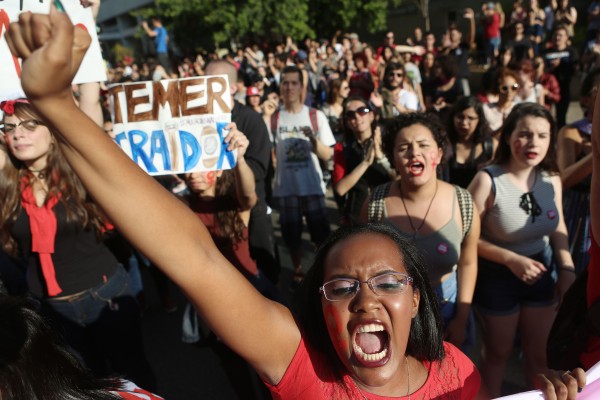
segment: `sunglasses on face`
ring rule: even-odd
[[[499,88],[501,93],[508,93],[510,89],[510,91],[515,91],[519,90],[520,86],[518,83],[515,83],[511,85],[503,85]]]
[[[28,120],[23,120],[17,124],[5,123],[4,125],[0,126],[0,130],[6,134],[11,134],[15,132],[17,127],[22,126],[27,131],[34,131],[37,127],[41,125],[46,125],[41,121],[33,119]]]
[[[351,110],[345,112],[344,115],[346,119],[351,120],[355,119],[358,115],[362,117],[363,117],[371,112],[371,109],[368,107],[362,107],[353,111]]]

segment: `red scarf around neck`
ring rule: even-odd
[[[32,185],[29,184],[29,178],[24,177],[21,183],[21,203],[29,218],[30,228],[32,240],[32,251],[38,253],[43,274],[49,296],[55,296],[62,292],[62,291],[56,279],[54,266],[52,258],[54,251],[55,238],[57,229],[57,223],[53,208],[58,202],[60,196],[55,196],[48,198],[42,206],[38,208],[33,191]]]

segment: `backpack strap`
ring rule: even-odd
[[[465,189],[456,185],[455,184],[455,189],[457,196],[461,215],[463,230],[463,235],[462,240],[464,240],[469,233],[471,229],[473,220],[474,209],[473,204],[473,200],[471,194]]]
[[[484,140],[482,145],[483,147],[483,152],[488,162],[492,159],[493,153],[493,142],[491,137],[487,136],[486,136]]]
[[[309,110],[309,115],[314,136],[315,135],[316,136],[319,130],[317,118],[317,110],[314,108],[310,107]]]
[[[271,116],[270,122],[271,128],[271,134],[274,139],[275,140],[277,136],[276,131],[277,133],[278,122],[279,114],[279,110],[276,110]]]
[[[385,199],[390,189],[393,182],[389,182],[378,186],[373,190],[368,206],[368,223],[377,223],[381,222],[383,218],[384,204]]]

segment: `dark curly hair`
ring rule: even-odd
[[[556,159],[557,126],[554,119],[548,110],[542,105],[535,103],[521,103],[514,107],[506,119],[500,131],[499,144],[496,154],[492,162],[501,165],[508,163],[513,155],[509,143],[509,138],[515,130],[518,123],[524,118],[529,116],[542,118],[548,121],[550,125],[550,142],[548,151],[545,157],[536,168],[553,173],[558,173],[558,168]]]
[[[332,233],[319,249],[312,266],[308,272],[302,285],[296,293],[294,307],[299,324],[302,328],[307,341],[318,350],[329,355],[331,360],[336,360],[339,372],[343,368],[330,339],[322,309],[322,298],[318,290],[323,284],[326,260],[331,250],[337,245],[357,235],[378,235],[394,242],[400,253],[407,272],[413,279],[413,289],[419,291],[420,295],[419,309],[416,317],[412,319],[406,352],[417,359],[432,361],[444,359],[443,336],[437,298],[430,284],[425,264],[419,251],[412,242],[404,238],[393,228],[383,224],[360,224],[356,225],[345,226]]]
[[[384,153],[389,160],[393,163],[394,157],[394,147],[397,135],[402,129],[415,125],[421,125],[428,129],[432,134],[434,139],[438,146],[443,152],[442,164],[446,161],[449,155],[449,142],[445,130],[438,117],[434,113],[413,112],[401,114],[387,122],[382,139]]]

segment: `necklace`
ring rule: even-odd
[[[405,354],[405,365],[407,377],[407,394],[404,396],[409,400],[411,399],[410,394],[411,394],[410,387],[410,370],[407,357]],[[361,395],[363,399],[364,400],[369,400],[367,397],[358,386],[355,382],[355,384],[357,389]]]
[[[37,170],[28,168],[28,171],[31,172],[34,177],[41,180],[45,179],[45,171],[46,167],[42,168]]]
[[[414,232],[413,236],[413,240],[416,239],[419,232],[424,225],[427,217],[437,193],[438,187],[438,183],[436,178],[436,183],[435,190],[428,207],[426,211],[425,215],[421,223],[418,228],[414,227],[410,214],[407,209],[402,192],[401,185],[399,181],[400,189],[400,196],[403,206],[408,218],[410,225]]]

